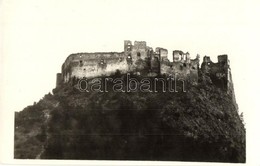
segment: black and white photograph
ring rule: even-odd
[[[259,1],[190,0],[177,1],[163,0],[92,0],[1,0],[0,5],[1,11],[0,48],[0,70],[1,76],[0,115],[0,152],[1,162],[11,164],[79,164],[144,165],[198,165],[225,164],[257,165],[259,140],[260,138],[257,127],[259,112],[257,112],[257,97],[260,92],[259,85],[258,63],[260,59],[258,55],[259,33]]]

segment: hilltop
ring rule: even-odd
[[[14,158],[21,158],[64,159],[113,160],[158,160],[181,161],[204,161],[227,162],[245,162],[245,129],[242,118],[238,115],[238,108],[235,100],[233,91],[228,92],[211,82],[212,78],[202,72],[196,85],[186,81],[186,92],[171,93],[169,92],[147,93],[139,92],[121,93],[110,91],[108,93],[92,92],[80,92],[76,87],[66,83],[56,87],[53,92],[46,95],[39,101],[33,105],[26,107],[23,111],[15,113],[15,143]],[[125,79],[125,74],[116,73],[113,77],[119,77]],[[140,78],[143,76],[134,76]]]

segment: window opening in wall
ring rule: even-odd
[[[183,55],[183,60],[187,61],[186,60],[186,55]]]
[[[84,61],[80,60],[80,66],[83,66],[83,62]]]

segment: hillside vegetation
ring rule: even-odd
[[[245,162],[245,128],[237,110],[237,105],[232,95],[214,86],[207,76],[203,76],[198,85],[187,84],[186,92],[162,93],[164,92],[150,93],[136,92],[122,93],[110,91],[106,93],[90,92],[79,92],[75,87],[65,84],[53,90],[53,94],[47,94],[38,102],[20,112],[16,112],[15,121],[15,149],[14,154],[15,158],[71,159],[106,160],[158,160],[181,161],[204,161],[227,162]]]

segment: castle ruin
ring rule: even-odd
[[[172,51],[172,56],[168,56],[168,50],[164,48],[158,47],[153,50],[153,48],[148,46],[145,41],[136,41],[133,43],[128,40],[124,40],[124,52],[105,52],[83,53],[70,54],[62,65],[62,72],[57,74],[56,87],[64,83],[68,83],[74,79],[87,78],[92,78],[102,76],[108,76],[118,71],[122,73],[132,72],[139,75],[150,77],[154,77],[158,75],[179,75],[177,76],[193,83],[197,83],[199,78],[199,72],[209,75],[213,82],[220,87],[226,89],[230,88],[232,85],[231,75],[228,57],[227,55],[218,55],[218,63],[213,63],[208,56],[204,56],[202,64],[200,69],[200,58],[198,54],[195,59],[191,59],[189,53],[178,50]]]

